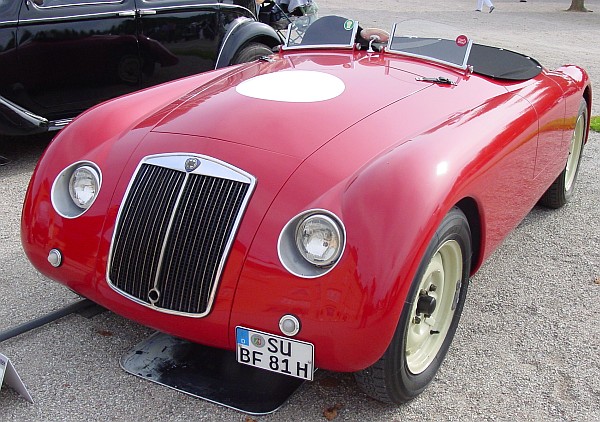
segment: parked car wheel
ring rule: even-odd
[[[462,310],[468,286],[471,257],[471,236],[468,222],[464,214],[458,208],[454,208],[446,215],[430,243],[411,286],[394,336],[383,357],[370,367],[355,374],[358,383],[365,393],[378,400],[390,403],[401,403],[411,400],[424,390],[434,377],[445,356],[456,330]]]
[[[559,208],[565,205],[571,198],[575,188],[575,184],[578,173],[584,145],[585,134],[588,123],[588,110],[586,100],[582,98],[575,127],[570,143],[569,152],[565,168],[544,194],[540,201],[541,204],[550,208]]]
[[[257,59],[263,56],[267,56],[272,54],[274,52],[267,45],[260,43],[252,42],[247,45],[239,50],[235,55],[232,60],[231,64],[239,64],[249,62]]]

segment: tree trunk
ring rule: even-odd
[[[566,11],[586,12],[589,10],[585,8],[584,3],[585,0],[571,0],[571,4],[568,10]]]

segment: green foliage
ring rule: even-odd
[[[600,132],[600,116],[593,116],[591,119],[590,124],[590,128],[595,131],[598,132]]]

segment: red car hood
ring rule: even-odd
[[[415,80],[415,75],[387,66],[379,59],[374,63],[368,56],[355,61],[352,53],[328,54],[313,54],[290,57],[276,56],[270,61],[263,61],[242,66],[198,88],[189,94],[184,102],[163,119],[152,131],[156,132],[191,135],[223,140],[300,158],[305,158],[344,130],[378,110],[429,86]]]

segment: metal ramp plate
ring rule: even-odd
[[[284,404],[287,400],[302,384],[303,380],[237,363],[235,352],[212,348],[193,343],[157,332],[137,345],[121,358],[121,366],[125,371],[145,379],[202,399],[250,414],[257,415],[272,413]]]

